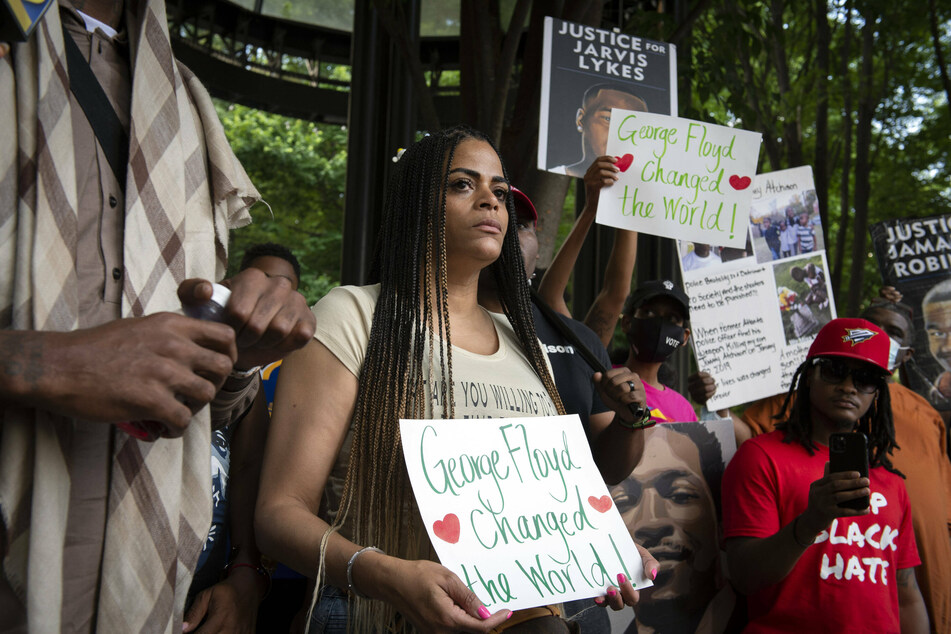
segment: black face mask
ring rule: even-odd
[[[632,318],[631,328],[627,335],[637,360],[643,362],[662,362],[674,352],[684,341],[685,329],[660,317],[650,317],[648,318]]]

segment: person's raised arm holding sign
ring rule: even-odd
[[[556,310],[567,317],[571,315],[564,298],[569,279],[587,235],[595,220],[601,190],[617,181],[619,169],[615,164],[618,159],[612,156],[599,156],[590,166],[584,176],[585,190],[585,206],[542,279],[539,288],[539,296]],[[637,253],[637,232],[620,229],[614,229],[614,242],[605,271],[603,285],[583,322],[598,335],[605,347],[610,344],[621,308],[629,292]]]

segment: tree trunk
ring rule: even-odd
[[[745,39],[741,39],[741,48],[739,56],[740,65],[743,72],[743,82],[747,87],[745,94],[748,107],[755,113],[755,120],[752,129],[762,132],[763,145],[770,165],[770,171],[775,171],[781,169],[783,164],[782,157],[782,147],[767,124],[767,118],[764,114],[764,108],[761,104],[755,75],[750,59],[752,57]]]
[[[697,0],[690,12],[678,26],[668,39],[669,42],[680,47],[683,39],[690,33],[695,22],[708,7],[712,0]]]
[[[742,98],[753,115],[753,121],[744,121],[744,127],[761,132],[763,145],[770,167],[769,171],[774,171],[782,168],[783,164],[781,143],[773,129],[775,118],[771,111],[769,99],[762,101],[760,96],[772,94],[766,87],[768,83],[764,80],[759,83],[757,74],[751,61],[756,57],[753,52],[748,37],[752,37],[765,47],[767,45],[765,35],[754,29],[750,30],[749,36],[742,29],[738,37],[738,52],[737,57],[738,65],[742,72],[742,78],[737,74],[732,64],[728,65],[726,70],[732,81],[732,86],[742,86]],[[724,3],[724,20],[732,20],[738,23],[746,23],[748,18],[746,9],[738,5],[734,0]],[[768,69],[763,73],[768,74]]]
[[[538,122],[544,30],[543,26],[545,15],[560,16],[564,19],[600,27],[602,3],[597,0],[564,2],[532,2],[529,33],[524,52],[521,76],[514,110],[508,124],[504,126],[500,146],[512,183],[531,198],[538,212],[539,268],[547,268],[553,258],[555,241],[568,188],[574,180],[570,177],[536,169],[536,157],[538,138]]]
[[[522,27],[532,4],[531,0],[518,0],[512,14],[507,32],[503,36],[501,49],[496,62],[496,83],[490,106],[487,132],[496,143],[500,144],[505,115],[507,99],[510,89],[518,46],[522,33]]]
[[[524,191],[531,197],[536,193],[533,188],[534,181],[538,135],[538,114],[540,105],[540,91],[543,47],[543,24],[547,10],[561,12],[560,7],[545,8],[541,2],[534,2],[531,8],[530,23],[524,50],[520,80],[512,116],[504,128],[500,143],[500,149],[513,184]]]
[[[851,59],[851,46],[853,37],[852,18],[852,4],[850,0],[845,7],[846,16],[843,48],[840,60],[840,80],[843,87],[843,108],[844,114],[842,122],[843,158],[840,174],[840,201],[839,224],[831,276],[833,293],[840,301],[842,297],[842,274],[844,267],[846,240],[848,234],[850,202],[850,183],[852,159],[852,103],[851,80],[849,74],[849,63]]]
[[[476,0],[462,0],[460,7],[460,78],[463,121],[488,134],[492,98],[497,81],[503,81],[507,85],[507,78],[496,77],[495,72],[496,67],[495,44],[500,36],[499,16],[497,11],[498,3],[477,2]]]
[[[827,14],[828,9],[827,0],[815,0],[814,6],[817,31],[817,47],[816,92],[817,96],[816,113],[816,127],[814,165],[814,178],[824,243],[826,249],[830,248],[828,231],[830,216],[828,208],[829,171],[828,124],[828,94],[830,62],[830,29]]]
[[[423,128],[428,130],[437,131],[441,128],[432,92],[426,82],[424,70],[420,59],[418,46],[412,44],[404,15],[398,3],[389,3],[382,0],[374,0],[374,6],[383,25],[389,35],[396,44],[404,61],[410,70],[415,94],[418,101]]]
[[[951,108],[951,80],[948,73],[947,66],[942,53],[936,4],[936,0],[929,0],[929,24],[935,53],[935,57],[944,90],[946,94],[947,102]]]
[[[791,93],[791,89],[788,65],[786,57],[786,49],[783,37],[785,32],[784,25],[784,14],[785,4],[783,0],[773,0],[771,4],[772,36],[769,40],[771,56],[775,70],[779,93],[780,112],[782,113],[782,126],[783,144],[786,148],[787,166],[798,166],[803,164],[803,160],[799,124],[801,116],[800,111],[793,105],[796,101]]]
[[[863,296],[863,288],[865,264],[867,259],[866,242],[870,193],[870,154],[872,123],[876,101],[873,96],[874,68],[873,59],[875,52],[874,34],[877,17],[873,15],[867,15],[862,30],[862,63],[856,136],[855,190],[854,221],[851,230],[853,240],[851,254],[851,261],[847,310],[847,315],[857,315]]]

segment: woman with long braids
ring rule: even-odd
[[[555,609],[522,614],[503,610],[492,615],[454,573],[438,564],[415,504],[403,460],[398,423],[401,418],[472,418],[558,414],[564,410],[534,332],[527,281],[518,244],[507,175],[490,140],[468,128],[455,128],[426,137],[405,151],[398,162],[387,192],[375,268],[378,285],[336,288],[314,307],[319,328],[310,344],[285,360],[277,390],[256,512],[257,539],[265,553],[316,579],[320,599],[310,621],[312,631],[487,631],[543,613],[517,631],[570,632]],[[519,411],[469,403],[459,387],[463,381],[510,387],[531,396],[532,407]],[[493,316],[477,304],[479,272],[491,266],[505,315]],[[637,601],[629,581],[608,592],[612,608]],[[619,385],[615,398],[630,399],[627,385]]]
[[[865,319],[834,319],[820,330],[794,377],[776,430],[744,442],[728,465],[722,483],[723,525],[728,564],[734,586],[748,597],[749,624],[745,632],[929,632],[929,619],[913,568],[921,564],[913,533],[910,506],[901,475],[892,466],[889,455],[896,445],[887,383],[890,341],[884,331]],[[860,432],[867,438],[868,477],[857,471],[829,471],[832,434]]]

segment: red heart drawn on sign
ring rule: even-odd
[[[450,513],[445,516],[443,520],[438,520],[433,523],[433,531],[436,536],[448,543],[453,544],[458,542],[460,534],[460,525],[458,517],[454,514]]]
[[[588,501],[591,507],[602,514],[606,512],[612,507],[612,500],[609,496],[605,495],[598,498],[593,496],[589,496]]]
[[[629,168],[633,161],[633,156],[629,153],[619,157],[615,157],[615,165],[621,172],[625,172]]]
[[[737,175],[731,175],[729,181],[730,185],[736,190],[742,190],[747,188],[751,183],[751,178],[747,176],[741,177]]]

